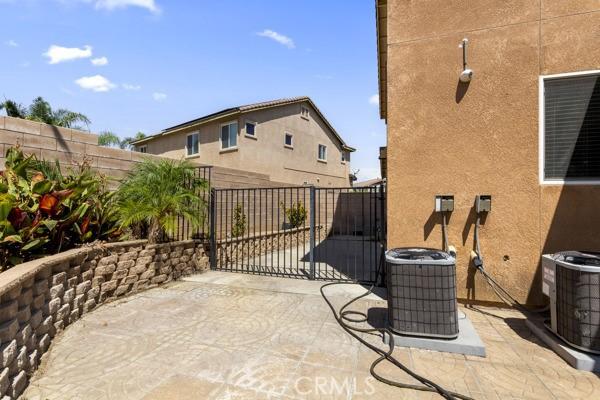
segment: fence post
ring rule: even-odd
[[[210,190],[210,209],[209,213],[210,221],[210,269],[215,270],[217,266],[216,226],[216,189],[212,188]]]
[[[310,226],[309,230],[310,242],[309,248],[310,247],[309,259],[310,263],[310,279],[313,280],[315,279],[315,266],[314,253],[316,245],[315,230],[315,226],[316,200],[316,191],[315,186],[310,186],[310,207],[309,205],[310,213]]]

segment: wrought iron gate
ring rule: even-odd
[[[351,281],[374,283],[377,279],[377,270],[381,260],[385,234],[385,191],[383,186],[363,188],[320,188],[305,186],[297,187],[253,188],[243,189],[212,189],[210,202],[211,208],[211,267],[216,270],[313,279]]]

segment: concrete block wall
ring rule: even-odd
[[[26,387],[30,377],[38,367],[42,356],[48,349],[55,335],[87,313],[106,302],[169,282],[182,276],[208,269],[209,259],[202,242],[186,241],[149,245],[145,241],[133,241],[86,247],[72,250],[18,265],[0,274],[0,399],[17,399]]]
[[[111,178],[118,179],[125,177],[135,164],[148,157],[159,159],[164,158],[159,156],[106,147],[98,145],[98,135],[73,129],[58,127],[42,123],[9,117],[0,117],[0,170],[4,169],[6,150],[12,146],[19,144],[25,153],[34,154],[39,158],[52,161],[58,159],[62,166],[69,167],[80,165],[85,161],[93,168]],[[271,181],[269,175],[262,174],[221,167],[213,167],[211,180],[214,187],[224,188],[243,187],[263,187],[282,186],[281,183]],[[118,184],[114,181],[113,186]]]

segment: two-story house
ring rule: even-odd
[[[229,108],[165,129],[157,134],[132,143],[136,151],[176,158],[187,158],[205,164],[267,174],[272,181],[296,185],[311,184],[318,186],[346,186],[350,185],[349,172],[350,153],[356,150],[348,146],[309,97],[296,97]]]

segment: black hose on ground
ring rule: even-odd
[[[432,381],[414,372],[392,356],[395,347],[393,334],[391,330],[387,328],[358,328],[347,323],[362,323],[367,322],[368,317],[365,313],[353,310],[345,310],[353,303],[371,294],[375,286],[375,283],[363,294],[352,299],[346,303],[339,309],[339,314],[324,292],[325,288],[336,285],[351,284],[357,284],[352,282],[332,282],[321,286],[320,291],[322,296],[334,315],[335,319],[344,330],[353,337],[368,348],[381,356],[370,365],[370,372],[373,377],[379,381],[388,385],[404,389],[439,393],[444,398],[450,400],[460,399],[463,400],[475,400],[470,397],[455,392],[449,391]],[[396,366],[408,375],[422,383],[422,385],[410,384],[388,379],[378,374],[375,370],[376,366],[385,360]],[[387,334],[389,339],[389,349],[385,351],[368,342],[356,333],[366,333],[368,334],[379,333],[383,335]],[[375,280],[378,283],[385,257],[382,253]]]

